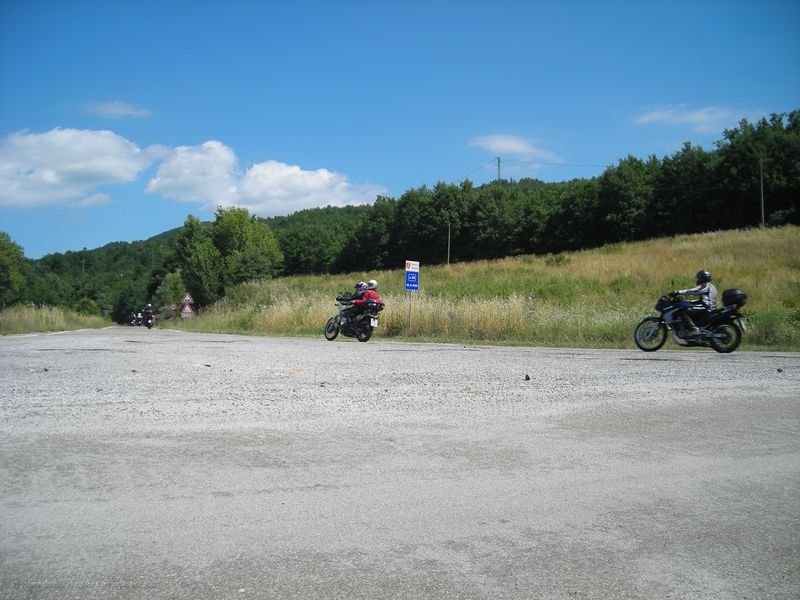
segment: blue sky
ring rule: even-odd
[[[217,206],[242,206],[261,216],[283,215],[314,206],[372,203],[378,194],[398,198],[408,189],[470,179],[478,185],[495,179],[500,156],[502,178],[536,177],[549,182],[596,175],[625,156],[671,155],[687,141],[708,149],[742,118],[751,120],[800,108],[800,4],[797,0],[659,1],[357,1],[84,1],[0,0],[0,227],[33,259],[49,253],[98,247],[110,242],[141,240],[182,225],[189,213],[207,221]]]

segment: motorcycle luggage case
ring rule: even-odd
[[[728,289],[724,290],[722,296],[724,305],[727,306],[735,305],[742,306],[746,303],[747,296],[742,290],[737,288],[738,289]]]

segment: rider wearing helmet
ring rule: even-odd
[[[372,279],[366,282],[366,290],[360,297],[353,300],[353,304],[354,304],[358,313],[362,312],[365,305],[369,302],[374,302],[383,303],[380,296],[376,291],[378,284],[376,280]]]
[[[683,295],[698,296],[697,300],[687,304],[686,308],[680,311],[680,315],[686,326],[687,329],[686,336],[695,336],[700,332],[691,318],[690,314],[698,315],[715,309],[717,306],[717,290],[711,282],[713,278],[708,270],[701,270],[696,275],[696,286],[692,288],[674,291],[673,295]]]
[[[353,296],[342,296],[342,299],[352,303],[352,305],[342,311],[343,323],[349,318],[352,318],[356,316],[361,312],[363,301],[361,301],[365,295],[368,289],[368,282],[360,281],[355,284]]]
[[[145,324],[149,318],[154,320],[154,310],[152,306],[152,304],[148,303],[145,308],[143,312],[144,312]]]
[[[376,301],[381,301],[379,294],[375,291],[378,286],[377,280],[372,279],[366,282],[366,289],[362,296],[354,301],[354,303],[360,306],[371,300]]]

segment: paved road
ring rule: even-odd
[[[249,599],[253,598],[440,599],[797,599],[800,595],[800,363],[799,354],[665,350],[655,353],[413,344],[205,335],[133,328],[0,338],[0,597],[6,599]]]

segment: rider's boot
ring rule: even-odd
[[[694,337],[699,335],[700,331],[698,328],[689,316],[689,315],[684,312],[681,316],[685,326],[685,337]]]

